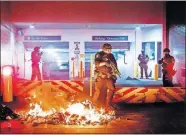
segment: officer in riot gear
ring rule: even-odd
[[[162,68],[163,78],[163,86],[166,87],[173,87],[173,84],[172,80],[174,75],[175,75],[176,71],[173,69],[175,61],[174,57],[169,54],[170,52],[171,51],[167,48],[166,48],[162,51],[164,52],[164,56],[160,61],[159,59],[158,64],[161,64],[163,69]]]
[[[144,51],[143,49],[141,52],[141,55],[140,53],[138,57],[139,63],[139,64],[141,72],[141,79],[143,79],[143,69],[145,71],[145,75],[146,79],[148,79],[148,75],[147,73],[148,65],[147,64],[149,60],[148,54],[147,56]]]
[[[43,52],[40,52],[40,47],[36,46],[34,49],[34,50],[31,54],[32,68],[32,73],[31,80],[35,80],[36,76],[38,80],[41,80],[41,75],[39,67],[39,63],[41,59],[41,54],[42,56]]]
[[[96,52],[95,59],[95,68],[94,72],[95,86],[95,91],[93,97],[93,103],[98,103],[98,99],[102,93],[103,97],[104,96],[103,98],[107,97],[105,98],[107,99],[103,101],[105,105],[107,111],[108,110],[112,108],[112,100],[114,93],[115,87],[115,83],[117,79],[117,75],[120,75],[120,73],[117,66],[117,63],[112,53],[111,52],[112,47],[110,44],[106,43],[105,43],[102,48],[104,50],[97,53]]]

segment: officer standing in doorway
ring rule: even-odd
[[[41,75],[39,67],[39,63],[41,59],[41,54],[42,56],[43,52],[40,52],[40,47],[37,46],[33,49],[35,50],[31,53],[32,67],[32,73],[31,80],[35,80],[36,76],[38,80],[41,80]]]
[[[175,61],[174,57],[169,54],[170,52],[171,51],[167,48],[166,48],[162,51],[164,52],[164,56],[160,61],[159,59],[158,64],[162,64],[162,69],[163,67],[162,71],[163,75],[163,86],[166,87],[173,87],[173,82],[172,82],[174,74],[175,76],[176,71],[173,69]]]
[[[95,92],[93,96],[93,104],[98,103],[98,99],[101,94],[105,96],[103,97],[106,97],[106,103],[104,99],[104,105],[105,103],[106,110],[108,110],[112,109],[112,101],[114,94],[115,87],[115,83],[117,79],[116,75],[120,75],[119,70],[118,70],[116,61],[112,53],[111,52],[112,47],[110,44],[106,43],[105,43],[102,48],[104,50],[99,52],[95,55],[95,69],[94,73],[95,81]]]
[[[148,64],[149,58],[147,54],[146,56],[143,49],[141,52],[141,54],[139,54],[138,59],[140,63],[139,64],[141,72],[141,78],[139,79],[143,79],[143,69],[145,72],[146,79],[148,79],[148,77],[147,71],[148,67],[147,62]]]

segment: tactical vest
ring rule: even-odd
[[[100,76],[103,77],[104,75],[104,78],[113,78],[115,80],[117,79],[116,74],[112,71],[114,70],[110,67],[104,66],[100,66],[102,67],[95,67],[94,73],[94,77],[95,79]],[[109,61],[107,60],[112,60],[110,61],[115,62],[115,60],[112,54],[107,54],[102,51],[100,52],[98,52],[95,56],[95,63],[96,61],[103,62],[108,62],[109,65]]]

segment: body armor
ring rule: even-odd
[[[118,70],[116,61],[113,55],[114,54],[107,54],[102,51],[100,52],[98,52],[95,56],[95,66],[96,64],[95,68],[96,67],[94,71],[95,80],[99,77],[106,78],[110,78],[116,81],[117,79],[117,75],[120,75],[119,70]],[[107,64],[103,66],[100,66],[98,65],[102,62],[106,62]]]
[[[173,69],[175,61],[174,57],[170,55],[168,55],[164,56],[161,60],[158,61],[159,64],[162,64],[162,69],[163,67],[162,71],[163,73],[167,73],[168,77],[172,78],[175,74],[177,72]]]
[[[143,78],[143,69],[145,71],[145,75],[148,80],[148,75],[147,71],[148,67],[147,62],[148,64],[149,59],[148,55],[142,54],[141,53],[138,57],[140,69],[141,71],[141,78]]]
[[[139,65],[141,66],[143,64],[147,64],[149,60],[148,55],[144,55],[140,54],[138,57],[139,62],[140,61]]]

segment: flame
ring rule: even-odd
[[[35,116],[38,116],[45,117],[52,114],[56,112],[57,111],[53,108],[46,112],[44,111],[43,110],[40,105],[36,103],[37,104],[32,104],[31,102],[30,107],[34,107],[34,109],[30,109],[28,113],[29,115],[37,117]]]
[[[84,114],[85,106],[81,103],[74,103],[76,104],[69,105],[69,108],[68,106],[67,111],[71,114],[83,115]]]
[[[115,113],[114,111],[106,112],[103,108],[97,109],[96,109],[90,101],[87,100],[83,102],[79,102],[71,104],[65,109],[65,108],[60,107],[58,112],[56,109],[52,108],[46,111],[43,110],[41,106],[42,104],[42,102],[38,103],[30,103],[30,107],[34,108],[32,110],[31,108],[28,112],[26,117],[31,116],[33,120],[31,121],[39,121],[38,118],[39,116],[41,120],[43,118],[42,122],[45,121],[52,121],[58,124],[59,123],[70,125],[68,124],[85,125],[89,125],[87,124],[95,125],[107,123],[115,118]],[[25,118],[25,116],[21,116],[24,118]]]

